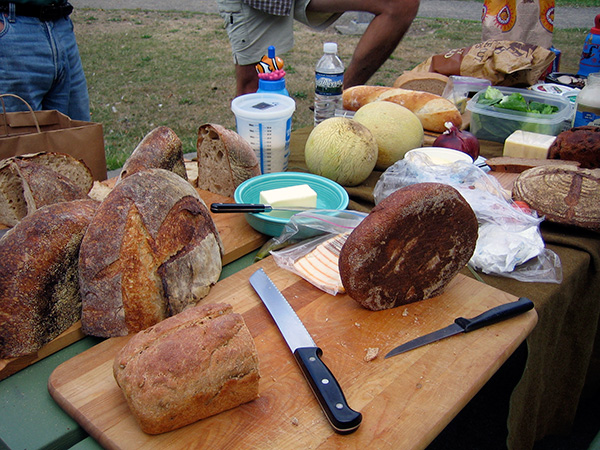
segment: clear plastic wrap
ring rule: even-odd
[[[344,292],[340,278],[337,263],[340,251],[346,238],[350,233],[368,214],[349,210],[311,210],[295,214],[286,225],[281,235],[270,240],[267,246],[277,265],[298,275],[322,290],[333,295]]]
[[[511,199],[510,193],[503,188],[497,180],[475,165],[463,161],[444,165],[436,165],[425,154],[409,154],[404,159],[397,162],[383,173],[373,190],[376,204],[398,189],[413,184],[425,182],[436,182],[450,185],[459,191],[474,210],[479,223],[479,236],[474,254],[469,263],[470,266],[485,273],[507,277],[529,282],[545,282],[560,283],[562,279],[562,271],[559,256],[545,247],[538,225],[544,220],[534,212],[527,212],[517,206]]]

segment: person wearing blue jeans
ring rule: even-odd
[[[73,28],[73,24],[69,16],[73,8],[68,2],[59,0],[17,0],[6,2],[0,0],[0,94],[15,94],[27,101],[34,110],[57,110],[75,120],[90,121],[89,98],[86,81]],[[8,111],[19,111],[27,109],[26,105],[12,97],[4,97],[4,102]]]

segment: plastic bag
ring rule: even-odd
[[[344,292],[337,265],[340,250],[349,234],[368,214],[349,210],[311,210],[295,214],[286,225],[281,235],[269,241],[269,248],[278,250],[269,250],[278,266],[295,273],[322,290],[333,295]]]
[[[470,205],[475,213],[479,223],[479,236],[473,256],[469,262],[469,266],[489,274],[493,274],[529,282],[547,282],[560,283],[562,279],[562,271],[559,256],[545,247],[538,225],[544,220],[534,212],[527,212],[516,206],[511,199],[511,194],[503,188],[497,180],[475,165],[464,162],[442,165],[436,165],[425,154],[407,154],[404,159],[397,162],[383,173],[373,190],[376,204],[398,189],[413,184],[425,182],[435,182],[447,184],[457,189]]]

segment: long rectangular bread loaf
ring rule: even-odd
[[[113,366],[114,376],[126,399],[130,409],[144,432],[151,434],[159,434],[179,428],[201,419],[235,407],[257,398],[260,378],[256,348],[252,337],[241,315],[234,313],[229,304],[207,304],[189,309],[135,335],[116,356]]]
[[[367,86],[363,85],[349,88],[343,91],[343,109],[351,111],[356,111],[366,104],[375,101],[389,101],[405,107],[414,113],[420,120],[425,130],[441,133],[447,130],[445,123],[450,122],[460,129],[462,125],[462,117],[454,103],[442,97],[432,93],[412,90],[379,86]]]

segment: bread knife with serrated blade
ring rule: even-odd
[[[267,308],[292,352],[328,420],[337,433],[344,434],[351,433],[358,428],[362,420],[361,413],[353,410],[349,407],[339,384],[331,372],[320,358],[322,350],[316,346],[312,338],[289,303],[263,270],[259,268],[249,279],[251,284]]]
[[[533,308],[533,302],[527,298],[521,297],[517,301],[501,305],[493,308],[473,318],[469,319],[462,317],[455,319],[454,323],[446,327],[423,336],[414,339],[395,348],[388,353],[384,358],[389,358],[408,351],[460,333],[466,333],[500,321],[505,320],[523,313]]]

